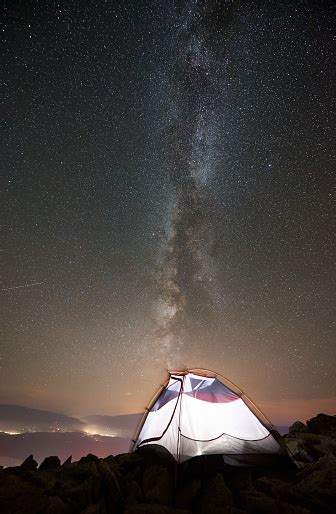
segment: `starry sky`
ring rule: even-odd
[[[303,407],[313,413],[336,410],[335,291],[335,227],[333,185],[335,165],[335,2],[220,1],[212,0],[101,0],[82,2],[49,0],[3,1],[1,52],[4,64],[1,166],[1,203],[2,209],[1,278],[0,401],[74,414],[112,414],[140,412],[165,377],[167,368],[200,367],[213,369],[232,380],[277,421],[299,418]]]

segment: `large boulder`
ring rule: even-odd
[[[131,453],[129,454],[122,454],[117,457],[116,460],[120,474],[126,479],[128,483],[136,481],[139,485],[142,484],[143,471],[145,468],[146,464],[143,457],[135,453]]]
[[[26,480],[26,478],[16,474],[2,472],[0,476],[0,510],[1,514],[12,514],[16,513],[25,514],[34,514],[47,512],[49,502],[49,498],[44,494],[43,490]]]
[[[102,460],[107,463],[109,467],[114,469],[119,466],[118,465],[117,461],[113,455],[108,455],[110,456],[106,457],[103,459]]]
[[[246,496],[246,508],[248,513],[253,514],[312,514],[312,512],[306,508],[291,504],[285,501],[281,501],[277,498],[270,497],[269,495],[260,491],[250,491]]]
[[[299,466],[318,461],[322,457],[329,453],[336,455],[336,438],[325,435],[322,435],[302,432],[295,437],[287,437],[285,441],[288,451],[293,460],[298,463]]]
[[[183,482],[179,486],[176,492],[176,505],[182,508],[187,508],[191,509],[196,502],[198,498],[200,492],[201,486],[201,481],[198,479],[190,479]]]
[[[144,498],[142,490],[139,484],[134,480],[129,483],[126,497],[126,501],[127,505],[130,505],[144,502]]]
[[[72,457],[71,455],[63,462],[62,466],[66,467],[67,466],[71,464],[72,462]]]
[[[287,437],[285,443],[288,453],[292,459],[297,465],[300,468],[306,464],[314,462],[314,458],[309,451],[303,439],[291,438]]]
[[[310,432],[317,434],[336,437],[336,416],[332,416],[325,414],[318,414],[317,416],[307,421],[307,427]]]
[[[152,444],[148,444],[138,449],[135,454],[141,456],[147,467],[154,464],[161,465],[173,473],[176,469],[176,461],[172,455],[167,449],[160,445]]]
[[[101,514],[102,510],[101,509],[101,505],[99,504],[91,504],[88,506],[83,510],[82,510],[80,514]]]
[[[103,494],[102,483],[102,479],[95,462],[86,462],[81,464],[76,462],[65,467],[61,467],[54,471],[53,475],[54,479],[53,487],[48,490],[48,495],[58,495],[64,503],[69,506],[71,514],[75,514],[79,513],[89,505],[97,503]]]
[[[52,456],[45,458],[43,462],[40,464],[39,469],[40,470],[44,470],[44,471],[56,469],[61,466],[60,459],[56,456]]]
[[[68,487],[66,483],[60,492],[61,500],[71,506],[73,512],[79,512],[83,509],[90,503],[91,497],[90,485],[86,482],[73,486],[69,486]]]
[[[37,469],[38,465],[36,461],[34,460],[33,455],[31,455],[27,457],[21,465],[20,468],[27,471],[33,471]]]
[[[57,496],[53,496],[49,498],[49,503],[47,508],[45,512],[45,514],[71,514],[71,511],[69,507]]]
[[[253,487],[246,493],[245,498],[247,509],[250,512],[262,513],[271,512],[282,514],[299,513],[306,513],[331,514],[334,512],[333,507],[336,503],[336,459],[333,455],[328,455],[319,460],[317,463],[307,464],[303,470],[299,471],[292,477],[285,475],[280,479],[274,476],[267,476],[261,477],[254,481]]]
[[[156,503],[166,505],[171,505],[173,500],[174,490],[174,475],[170,473],[166,468],[160,465],[155,464],[146,469],[143,475],[143,491],[145,499],[150,503]]]
[[[201,514],[230,514],[231,508],[233,504],[233,497],[231,492],[225,483],[222,474],[218,473],[210,478],[206,484],[201,496],[199,503],[199,509]]]
[[[85,480],[99,477],[99,472],[98,474],[97,466],[95,462],[87,462],[83,463],[75,462],[70,464],[65,467],[61,466],[60,475],[66,482],[70,481],[79,481],[81,482]]]
[[[308,431],[308,429],[306,425],[300,421],[296,421],[289,427],[288,436],[289,437],[294,437],[298,434],[304,433]]]
[[[254,484],[254,488],[262,492],[275,498],[288,500],[288,493],[290,486],[290,484],[278,478],[264,476],[257,479]]]
[[[99,459],[96,455],[90,454],[86,455],[88,456],[83,457],[79,460],[79,464],[84,464],[90,462],[98,462],[99,460]]]
[[[102,460],[97,463],[97,469],[100,475],[101,479],[99,482],[99,488],[96,493],[95,497],[91,499],[97,501],[104,495],[106,505],[109,511],[112,512],[118,511],[123,503],[123,498],[125,495],[125,490],[126,490],[123,477],[119,474],[117,469],[114,470],[113,471],[105,461]]]
[[[190,511],[172,508],[164,505],[156,504],[139,504],[137,505],[131,505],[126,508],[125,514],[191,514]]]
[[[326,505],[336,505],[336,457],[330,453],[321,458],[317,463],[307,465],[302,471],[298,473],[298,482],[293,488],[294,491],[301,494],[307,498],[315,499]]]
[[[326,455],[328,453],[333,453],[336,457],[336,437],[333,437],[325,435],[320,435],[312,434],[306,433],[308,434],[302,434],[302,439],[306,447],[313,457],[317,460],[321,457]]]

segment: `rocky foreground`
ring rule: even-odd
[[[71,464],[71,457],[61,465],[58,457],[47,457],[39,467],[31,455],[19,466],[0,470],[0,510],[1,514],[143,514],[239,514],[250,513],[299,514],[320,513],[331,514],[336,512],[336,416],[319,415],[304,424],[298,421],[291,427],[289,434],[282,439],[296,465],[289,459],[284,461],[281,466],[262,468],[236,468],[223,466],[220,458],[195,458],[178,467],[169,454],[154,448],[137,453],[112,456],[100,459],[93,455],[89,455]]]

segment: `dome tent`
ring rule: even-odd
[[[284,455],[281,447],[274,437],[274,431],[270,422],[240,389],[220,375],[207,370],[193,369],[193,370],[169,372],[169,378],[156,394],[146,410],[132,445],[131,451],[153,444],[163,446],[173,455],[177,462],[182,462],[199,455],[222,455],[226,463],[234,465],[262,464],[272,461],[274,457]]]

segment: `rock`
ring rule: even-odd
[[[0,481],[0,510],[1,514],[30,514],[43,513],[47,512],[49,501],[48,497],[43,492],[43,491],[20,476],[15,474],[2,474]]]
[[[107,465],[108,468],[112,471],[118,475],[120,475],[120,469],[116,460],[113,456],[109,456],[108,458],[103,459],[102,458],[100,462],[102,462]]]
[[[97,469],[99,473],[101,478],[100,485],[100,491],[97,492],[103,493],[105,498],[108,508],[109,512],[115,512],[119,510],[123,502],[123,484],[119,483],[122,481],[122,477],[117,476],[115,472],[111,470],[107,463],[101,460],[97,465]],[[98,501],[101,495],[97,494],[94,499]]]
[[[95,462],[88,462],[82,463],[76,462],[72,463],[65,467],[62,467],[62,472],[64,476],[73,480],[82,481],[86,479],[95,477],[98,478],[99,474]]]
[[[246,494],[248,510],[254,512],[266,512],[272,508],[274,512],[284,513],[301,512],[332,513],[333,511],[330,505],[336,504],[336,459],[332,456],[322,458],[318,463],[309,464],[301,471],[296,474],[297,484],[288,481],[280,480],[275,477],[261,477],[254,483],[254,487],[258,490],[251,491]],[[272,500],[278,505],[279,512],[275,506],[271,507]]]
[[[33,455],[30,455],[30,456],[26,458],[24,462],[21,464],[20,468],[28,471],[32,471],[36,470],[38,466],[37,462],[33,459]]]
[[[95,462],[86,462],[81,464],[77,463],[70,464],[66,467],[61,467],[54,471],[55,482],[53,490],[48,494],[53,494],[59,496],[65,504],[69,506],[71,514],[75,514],[79,513],[89,505],[97,503],[105,493],[103,489],[102,479],[99,473]]]
[[[81,514],[101,514],[101,509],[99,504],[92,504],[88,506],[83,510],[82,509]]]
[[[174,477],[165,467],[158,465],[153,465],[146,469],[143,475],[143,490],[145,499],[149,502],[157,503],[171,506],[174,492]]]
[[[314,457],[310,453],[306,447],[304,443],[303,439],[290,438],[286,438],[285,443],[288,453],[294,462],[300,467],[308,463],[314,462]]]
[[[291,485],[277,478],[271,477],[262,477],[256,480],[254,487],[258,490],[262,492],[275,498],[282,499],[287,499],[287,492],[290,486]]]
[[[190,511],[178,509],[171,508],[163,505],[155,504],[140,504],[136,505],[130,505],[125,509],[125,514],[190,514]]]
[[[103,461],[107,463],[110,468],[114,468],[114,469],[119,466],[118,465],[117,461],[113,455],[109,455],[109,456],[103,459]]]
[[[199,479],[194,479],[188,481],[180,486],[177,491],[176,496],[176,505],[183,508],[191,508],[194,503],[199,495],[201,487],[201,483]]]
[[[307,426],[303,423],[300,421],[296,421],[289,427],[288,436],[289,437],[294,437],[298,434],[303,433],[308,431]]]
[[[305,505],[303,505],[298,496],[293,493],[291,482],[285,482],[275,477],[261,477],[254,483],[258,493],[263,493],[269,500],[270,498],[276,502],[281,510],[278,512],[285,513],[290,513],[298,511],[299,513],[304,512],[308,512]],[[268,500],[265,500],[268,506]],[[262,498],[261,494],[258,498]]]
[[[336,456],[336,438],[330,436],[322,435],[317,435],[308,433],[306,434],[302,434],[301,437],[303,441],[305,447],[315,460],[317,460],[322,456],[326,455],[328,453],[332,453]]]
[[[229,490],[224,481],[223,476],[219,473],[211,478],[206,485],[205,489],[202,493],[199,504],[200,508],[200,512],[203,514],[223,514],[230,513],[230,510],[233,503],[233,499],[231,491]]]
[[[332,437],[321,435],[319,444],[315,446],[316,451],[322,456],[326,455],[326,454],[330,453],[336,456],[336,437]]]
[[[113,486],[117,493],[121,495],[122,494],[120,485],[119,484],[118,480],[114,471],[110,469],[109,465],[104,461],[101,461],[97,463],[97,469],[99,473],[103,480],[107,482],[109,486]]]
[[[80,511],[86,507],[91,501],[91,497],[89,484],[86,482],[82,482],[84,483],[71,487],[65,486],[60,492],[61,499],[66,503],[70,505],[73,512],[78,511]]]
[[[135,481],[131,481],[129,484],[127,492],[126,501],[127,504],[135,504],[140,503],[144,501],[143,493],[141,488],[139,484]]]
[[[72,456],[70,456],[63,462],[62,466],[66,466],[65,467],[72,463]]]
[[[319,414],[307,422],[307,427],[309,431],[315,434],[325,435],[330,436],[336,437],[336,416],[332,416],[324,414]]]
[[[68,507],[58,496],[54,496],[49,498],[49,504],[45,512],[45,514],[71,514]]]
[[[175,469],[176,465],[176,461],[170,452],[165,448],[160,445],[154,444],[149,444],[139,448],[135,453],[144,457],[147,463],[154,464],[158,464],[163,466],[169,469]]]
[[[116,459],[117,462],[121,469],[126,472],[134,468],[139,465],[143,465],[144,459],[140,454],[135,453],[131,453],[129,454],[120,454]]]
[[[139,455],[135,454],[122,454],[124,455],[119,456],[117,463],[118,463],[118,468],[119,472],[123,475],[128,482],[136,481],[140,486],[140,483],[142,487],[143,470],[147,467],[145,462],[143,458]],[[127,458],[130,457],[132,456],[132,458]]]
[[[98,462],[99,460],[100,459],[96,456],[92,454],[88,454],[87,456],[83,457],[79,460],[79,464],[82,464],[90,462]]]
[[[41,464],[40,463],[39,470],[51,470],[56,469],[61,466],[60,459],[56,456],[51,456],[46,458],[44,460]]]
[[[316,463],[308,465],[298,475],[299,482],[293,487],[293,490],[309,498],[315,498],[324,503],[332,504],[336,505],[336,457],[331,454],[327,454]]]
[[[301,433],[295,438],[286,438],[285,440],[288,451],[291,456],[298,464],[302,464],[314,462],[328,453],[333,453],[336,457],[336,438],[328,436],[309,433]]]
[[[272,498],[265,494],[256,490],[255,492],[249,492],[246,496],[246,503],[247,511],[252,514],[311,514],[311,511],[296,505],[292,505],[274,498]]]

